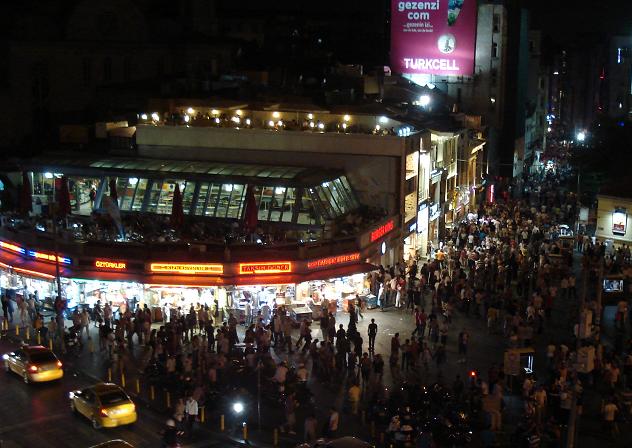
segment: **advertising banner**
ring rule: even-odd
[[[477,0],[391,1],[391,68],[396,72],[403,74],[423,74],[469,76],[473,74],[475,51]]]

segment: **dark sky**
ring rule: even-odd
[[[561,44],[572,40],[575,36],[588,33],[599,33],[628,34],[632,37],[632,0],[625,0],[523,0],[523,5],[531,9],[531,20],[534,27],[539,27]]]

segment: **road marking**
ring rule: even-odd
[[[12,425],[4,426],[0,427],[0,434],[7,433],[21,428],[30,427],[35,424],[39,424],[61,419],[68,417],[70,415],[66,412],[62,413],[54,414],[47,416],[33,419]]]

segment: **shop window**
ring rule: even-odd
[[[310,225],[317,224],[319,220],[315,211],[314,205],[307,189],[303,189],[298,206],[298,211],[297,224]]]
[[[296,206],[296,188],[287,188],[285,195],[285,200],[283,204],[283,208],[281,220],[283,222],[292,222],[293,217]]]
[[[217,206],[217,210],[215,216],[220,218],[224,218],[227,216],[227,212],[230,200],[234,187],[232,184],[222,184],[219,193],[219,201]]]
[[[267,221],[268,219],[274,193],[274,187],[264,186],[261,189],[261,196],[259,202],[259,208],[258,219],[262,221]]]
[[[350,200],[351,205],[352,209],[359,207],[359,201],[358,201],[354,191],[350,185],[346,177],[347,176],[341,176],[338,180],[344,188]]]
[[[94,207],[94,203],[90,200],[90,191],[94,188],[95,197],[100,183],[102,179],[96,178],[73,177],[75,176],[69,178],[69,183],[71,198],[71,204],[74,213],[82,215],[90,215]]]
[[[246,191],[245,185],[237,184],[232,185],[233,188],[229,203],[227,215],[228,218],[240,218]]]
[[[283,212],[283,206],[286,193],[287,189],[283,187],[274,187],[274,195],[271,202],[270,213],[270,221],[277,222],[281,220],[281,216]]]
[[[205,183],[201,183],[195,208],[195,215],[201,216],[205,214],[206,203],[208,199],[208,193],[211,185],[207,182],[203,182]],[[213,206],[214,208],[214,203]]]
[[[192,202],[193,202],[193,198],[195,191],[196,183],[194,182],[187,181],[185,190],[183,193],[183,208],[184,214],[190,214]]]
[[[334,217],[338,214],[338,210],[334,206],[325,192],[322,186],[318,186],[314,188],[315,192],[320,204],[324,211],[326,216],[331,219],[336,218]]]
[[[153,180],[150,189],[149,198],[147,206],[144,211],[157,213],[158,203],[162,189],[163,181],[161,180]]]
[[[141,211],[143,204],[145,192],[147,188],[148,179],[138,179],[135,191],[131,208],[132,211]]]
[[[171,179],[163,181],[160,191],[160,195],[157,207],[156,212],[160,214],[171,214],[173,205],[173,198],[175,187],[176,182],[180,185],[181,193],[185,194],[188,188],[188,184],[183,180],[176,180]],[[183,202],[183,209],[186,213],[186,208]],[[191,183],[191,187],[195,186]]]
[[[219,207],[218,201],[220,197],[221,184],[210,184],[207,200],[207,203],[205,213],[206,216],[223,217],[220,213],[216,211]]]
[[[349,208],[346,197],[342,191],[337,187],[334,181],[329,183],[328,188],[330,192],[333,199],[338,206],[341,213],[347,213],[349,210]]]

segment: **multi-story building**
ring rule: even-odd
[[[524,155],[525,167],[525,171],[537,165],[540,156],[546,145],[546,137],[548,126],[547,118],[548,110],[548,101],[549,67],[547,67],[542,58],[541,47],[542,43],[541,41],[542,35],[540,31],[530,31],[529,36],[529,72],[527,90]]]

